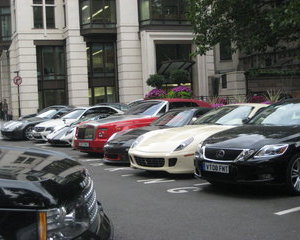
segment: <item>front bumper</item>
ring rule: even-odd
[[[288,158],[282,157],[277,158],[261,159],[252,159],[245,161],[221,162],[223,161],[211,161],[199,158],[199,159],[196,158],[194,162],[195,166],[195,176],[198,178],[205,179],[209,181],[221,182],[236,183],[261,183],[280,184],[284,183],[286,178],[286,173],[287,163]],[[222,166],[229,166],[229,173],[224,173],[212,171],[207,171],[204,165],[207,163],[218,164]]]
[[[194,157],[194,153],[189,152],[171,153],[153,153],[141,152],[133,150],[129,153],[131,167],[151,171],[164,171],[173,174],[187,174],[194,173],[194,162],[193,164]]]
[[[8,139],[12,139],[19,140],[24,139],[24,136],[23,129],[18,129],[20,130],[7,131],[9,130],[1,130],[1,133],[4,138]]]
[[[103,161],[107,163],[115,163],[126,164],[130,164],[128,153],[128,151],[130,147],[126,146],[117,146],[109,145],[104,147],[104,157]]]
[[[32,133],[33,141],[42,141],[47,142],[47,135],[51,133],[50,131],[36,132],[38,131],[33,130]]]
[[[107,141],[107,139],[86,140],[80,139],[76,139],[75,138],[73,147],[78,150],[82,152],[88,152],[103,153],[104,151],[104,146]]]

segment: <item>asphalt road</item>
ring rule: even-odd
[[[182,175],[178,176],[162,173],[152,173],[144,171],[135,170],[125,166],[103,165],[101,158],[92,158],[86,154],[75,151],[70,148],[54,147],[44,144],[38,144],[30,142],[16,141],[18,142],[0,140],[0,145],[11,145],[43,148],[67,153],[86,166],[90,171],[94,180],[98,198],[102,203],[105,210],[114,224],[115,240],[122,240],[257,240],[279,240],[300,239],[300,220],[300,197],[291,196],[279,188],[261,187],[251,187],[247,186],[239,187],[216,188],[204,181],[197,180],[191,175]]]

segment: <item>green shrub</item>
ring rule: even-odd
[[[155,87],[153,88],[161,89],[163,84],[165,83],[165,77],[163,75],[157,74],[154,74],[150,75],[146,82],[148,86]]]

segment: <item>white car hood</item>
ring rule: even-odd
[[[62,126],[70,124],[76,121],[78,119],[64,119],[66,120],[58,119],[53,119],[55,120],[50,120],[39,124],[35,126],[38,127],[46,127],[44,128],[53,127]]]
[[[136,151],[154,153],[168,153],[172,152],[184,141],[192,137],[194,138],[193,142],[183,150],[194,149],[202,141],[213,134],[228,129],[235,127],[231,125],[208,125],[194,126],[190,125],[187,126],[176,128],[157,130],[149,132],[143,135],[141,142],[137,144],[138,145],[131,150]]]

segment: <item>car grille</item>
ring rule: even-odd
[[[45,130],[45,127],[34,127],[34,130],[37,132],[41,132]]]
[[[92,126],[88,126],[84,128],[78,128],[77,140],[78,139],[94,139],[95,133],[95,128]]]
[[[221,161],[234,161],[240,154],[243,150],[241,149],[228,149],[210,148],[205,148],[204,155],[205,153],[205,158],[208,159],[216,160]],[[223,154],[220,155],[220,151],[223,151]]]
[[[139,157],[135,156],[134,158],[137,164],[141,166],[150,167],[163,167],[165,163],[165,162],[164,158],[147,158]]]
[[[88,212],[90,219],[91,224],[96,218],[98,210],[98,205],[96,195],[96,193],[94,189],[94,185],[93,182],[90,177],[88,177],[84,180],[84,184],[86,184],[86,185],[83,191],[85,201]]]

